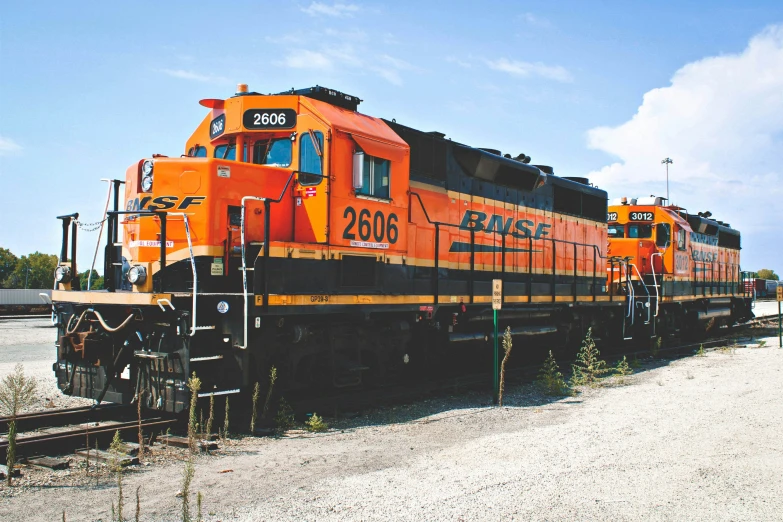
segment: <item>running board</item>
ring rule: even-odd
[[[195,329],[196,331],[205,330],[213,330],[216,328],[213,324],[213,326],[196,326]]]
[[[223,355],[217,355],[213,356],[195,357],[189,359],[189,362],[199,362],[217,360],[223,359]]]
[[[233,389],[229,390],[226,390],[209,392],[199,393],[197,398],[202,398],[204,397],[224,395],[240,393],[240,389]]]

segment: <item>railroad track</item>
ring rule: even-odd
[[[41,455],[56,456],[72,453],[77,449],[97,445],[101,448],[108,447],[116,431],[119,431],[124,440],[136,440],[140,427],[146,438],[159,434],[177,426],[181,419],[172,416],[154,415],[147,415],[140,420],[130,415],[133,409],[126,406],[107,405],[96,409],[86,408],[74,408],[31,413],[19,417],[20,427],[16,445],[17,458],[28,458]],[[4,436],[0,441],[0,461],[5,462],[8,442]],[[2,418],[0,422],[4,422],[7,430],[8,418]],[[29,431],[32,426],[38,431]]]

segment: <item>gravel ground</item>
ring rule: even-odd
[[[768,338],[766,346],[711,352],[704,357],[650,362],[623,386],[616,383],[585,390],[577,396],[554,400],[541,396],[530,384],[507,390],[506,408],[488,408],[485,395],[467,394],[385,409],[352,420],[332,421],[333,429],[323,434],[292,433],[280,439],[247,438],[227,443],[216,455],[198,457],[191,491],[204,493],[204,520],[779,520],[783,509],[783,453],[779,441],[783,428],[783,408],[778,387],[783,373],[783,350],[777,349],[776,338]],[[0,489],[0,520],[59,520],[65,508],[69,520],[107,520],[117,492],[109,477],[100,478],[98,487],[84,485],[83,471],[76,468],[69,473],[26,469],[18,487]],[[141,485],[142,520],[180,520],[180,499],[175,496],[181,485],[184,453],[168,451],[167,457],[129,471],[125,477],[126,517],[136,488]]]
[[[36,402],[24,411],[34,411],[46,408],[63,408],[90,405],[92,401],[81,398],[75,398],[63,395],[57,387],[51,365],[56,361],[56,350],[54,346],[56,331],[48,316],[40,318],[18,319],[0,319],[0,379],[13,371],[16,364],[22,364],[26,375],[35,377],[38,382]]]

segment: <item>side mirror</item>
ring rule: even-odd
[[[359,190],[363,188],[364,172],[364,152],[355,152],[353,158],[353,185],[354,189]]]

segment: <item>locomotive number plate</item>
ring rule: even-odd
[[[213,119],[210,125],[210,139],[214,139],[222,135],[225,130],[225,114],[222,114],[217,117]]]
[[[629,219],[632,221],[652,221],[654,218],[654,214],[651,212],[631,212],[629,215]]]
[[[297,114],[293,109],[251,109],[245,111],[243,115],[243,126],[248,129],[289,129],[294,128],[296,124]]]
[[[616,221],[617,221],[618,215],[618,213],[616,212],[609,212],[607,216],[607,221],[611,222]]]

